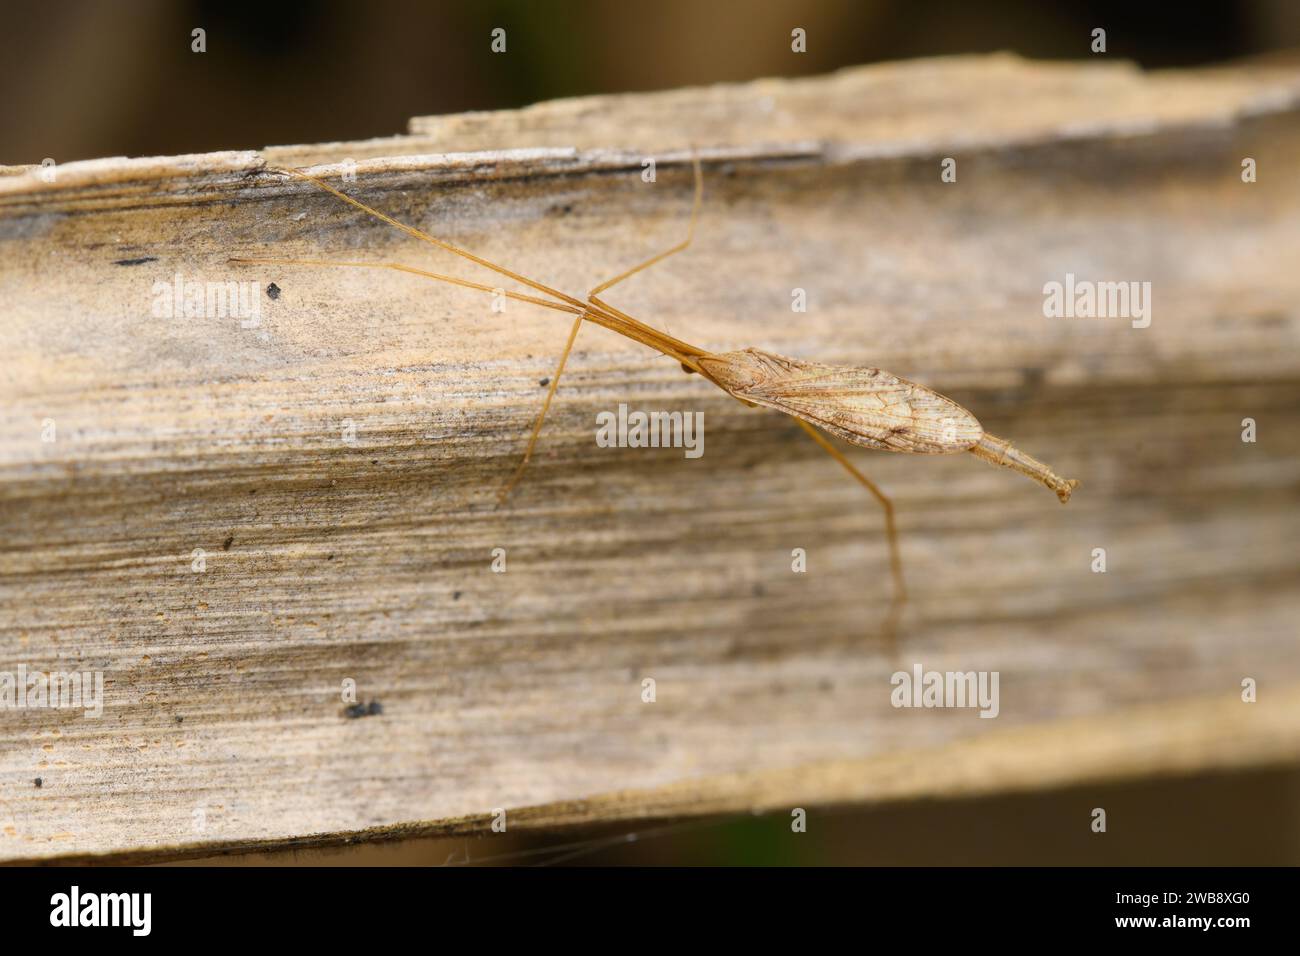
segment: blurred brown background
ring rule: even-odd
[[[1300,858],[1300,770],[1262,770],[1246,773],[1093,785],[1052,792],[954,800],[934,800],[867,808],[809,808],[807,832],[792,834],[788,815],[643,823],[635,828],[621,826],[562,832],[511,832],[453,839],[427,839],[349,847],[208,858],[185,865],[446,866],[485,865],[878,866],[1294,866]],[[1107,833],[1090,831],[1091,810],[1099,805],[1107,810]]]
[[[172,154],[401,134],[410,116],[513,107],[550,98],[821,73],[852,64],[969,52],[1011,50],[1035,58],[1087,58],[1090,30],[1107,28],[1110,57],[1153,67],[1192,66],[1251,56],[1278,55],[1300,45],[1300,4],[1284,0],[1188,4],[957,2],[938,0],[751,0],[745,3],[483,0],[476,2],[327,2],[279,5],[251,0],[86,0],[4,3],[0,66],[6,93],[0,119],[0,163],[14,165],[121,155]],[[521,834],[219,859],[221,863],[409,864],[454,862],[760,864],[1300,864],[1300,772],[1278,770],[1080,788],[1061,792],[811,813],[809,833],[794,838],[787,819],[768,818],[664,824],[583,833]],[[1092,806],[1107,806],[1111,832],[1092,835],[1087,824]],[[507,29],[508,54],[490,52],[490,30]],[[792,28],[807,30],[808,53],[790,53]],[[206,29],[207,53],[191,53],[191,29]]]
[[[0,66],[6,92],[0,125],[0,164],[14,165],[118,155],[155,155],[356,139],[402,133],[410,116],[513,107],[557,97],[822,73],[847,65],[954,53],[1010,50],[1037,58],[1087,58],[1090,30],[1100,25],[1108,30],[1108,55],[1155,67],[1195,65],[1300,46],[1300,6],[1289,0],[1246,0],[1194,4],[928,0],[659,0],[647,4],[606,0],[475,0],[471,2],[388,0],[279,4],[250,0],[45,0],[4,3]],[[807,30],[808,53],[792,54],[789,33],[796,26]],[[490,52],[490,32],[498,26],[507,30],[507,55]],[[207,31],[207,53],[191,53],[190,31],[199,26]]]

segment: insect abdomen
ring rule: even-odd
[[[932,390],[879,369],[830,366],[793,359],[754,349],[702,357],[700,362],[715,381],[736,398],[775,409],[796,416],[851,443],[877,449],[916,454],[946,454],[969,450],[982,439],[983,429],[976,418],[963,407]]]

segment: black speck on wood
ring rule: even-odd
[[[281,291],[279,287],[273,282],[267,286],[266,292],[269,298],[276,301],[279,298]]]
[[[120,266],[133,266],[158,261],[156,257],[150,257],[131,258],[118,260],[114,260],[114,264]]]

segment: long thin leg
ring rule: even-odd
[[[694,195],[686,238],[677,244],[593,288],[588,294],[588,303],[601,311],[635,325],[671,343],[681,359],[683,367],[688,372],[703,372],[691,359],[708,353],[704,350],[695,348],[667,334],[648,327],[601,299],[599,294],[616,284],[636,274],[689,247],[693,240],[702,203],[703,189],[702,170],[698,155],[693,154]]]
[[[563,352],[555,372],[551,380],[547,394],[530,436],[523,458],[510,479],[498,494],[498,501],[503,503],[506,499],[519,479],[530,460],[543,423],[567,361],[583,322],[584,315],[579,314],[573,323]]]
[[[358,209],[405,232],[415,238],[460,256],[564,302],[568,307],[519,293],[503,292],[506,297],[576,314],[566,346],[531,434],[521,463],[499,494],[499,500],[504,501],[518,481],[531,458],[543,423],[584,317],[589,317],[605,326],[601,312],[610,313],[622,322],[608,327],[678,358],[687,370],[702,371],[693,359],[705,352],[664,334],[601,302],[598,293],[688,247],[692,242],[702,200],[703,180],[698,156],[693,156],[694,194],[687,238],[673,247],[643,262],[593,289],[586,303],[403,223],[344,193],[318,178],[296,169],[277,170],[311,183]],[[395,263],[330,262],[321,260],[287,259],[232,259],[233,262],[252,263],[256,262],[318,266],[379,267],[423,276],[482,291],[495,291],[484,285]]]
[[[602,314],[598,308],[563,305],[525,294],[505,291],[472,281],[431,272],[399,263],[253,257],[231,257],[228,262],[245,265],[260,264],[301,266],[386,269],[424,277],[479,291],[501,294],[512,299],[579,316],[573,328],[539,416],[533,428],[524,458],[508,484],[498,495],[502,501],[507,497],[530,459],[546,414],[571,350],[582,320],[587,319],[663,352],[702,371],[694,361],[695,356],[706,354],[704,351],[659,332],[628,316],[617,318]]]
[[[594,297],[616,284],[689,247],[692,242],[702,202],[703,184],[702,172],[698,155],[692,155],[694,178],[694,195],[687,236],[683,241],[593,288],[588,294],[589,300],[595,301]]]
[[[565,348],[552,378],[541,410],[535,423],[522,460],[509,481],[498,494],[498,500],[504,502],[522,474],[531,457],[544,420],[584,318],[589,314],[586,309],[562,305],[520,293],[505,292],[479,283],[425,271],[401,264],[388,262],[372,263],[363,262],[275,258],[253,258],[239,257],[227,260],[239,264],[265,264],[362,268],[382,268],[422,276],[481,291],[503,294],[507,297],[552,309],[576,314]]]
[[[237,264],[262,264],[322,267],[375,268],[393,270],[428,278],[475,290],[502,295],[509,298],[576,315],[582,315],[587,311],[584,307],[563,305],[533,296],[499,289],[468,280],[431,272],[402,264],[390,262],[341,261],[285,258],[232,257],[226,261]]]
[[[893,585],[893,596],[885,624],[885,633],[891,652],[896,646],[896,627],[907,597],[896,530],[893,503],[874,483],[861,472],[826,438],[811,424],[796,418],[797,424],[807,432],[813,440],[834,458],[877,499],[884,511]]]
[[[410,236],[467,259],[475,263],[576,307],[583,308],[585,304],[577,299],[534,280],[528,278],[452,244],[399,221],[344,193],[320,179],[296,169],[268,167],[269,169],[287,174],[311,183],[349,204],[401,230]]]
[[[588,293],[588,305],[594,305],[597,310],[607,311],[619,318],[638,327],[643,327],[642,323],[602,302],[598,297],[598,293],[688,247],[693,239],[696,224],[702,200],[702,173],[698,156],[692,156],[695,182],[694,197],[687,238],[671,248],[646,260],[638,265],[594,288]],[[504,501],[520,478],[531,457],[543,423],[567,360],[583,320],[581,314],[573,325],[557,370],[551,381],[549,390],[532,432],[523,458],[511,479],[499,494],[499,500]],[[685,357],[705,353],[665,335],[664,338],[682,349]],[[655,335],[663,335],[655,330]]]
[[[231,257],[227,262],[244,265],[259,264],[384,269],[397,271],[432,279],[475,290],[503,295],[508,298],[575,315],[582,315],[589,321],[639,342],[690,365],[695,357],[707,355],[707,351],[676,339],[616,310],[609,315],[600,306],[600,300],[595,300],[595,304],[574,306],[560,304],[525,294],[512,292],[456,277],[435,273],[398,263],[301,259],[291,258]]]

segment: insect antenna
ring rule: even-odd
[[[587,314],[589,310],[585,307],[563,304],[522,293],[512,292],[457,277],[427,271],[403,264],[390,262],[341,261],[287,258],[244,257],[230,257],[227,262],[240,265],[263,264],[320,267],[379,268],[402,272],[440,281],[467,288],[504,296],[511,299],[577,315]]]
[[[464,258],[579,309],[584,309],[588,306],[579,299],[515,272],[500,265],[400,221],[368,205],[332,186],[323,180],[298,169],[267,166],[267,170],[293,176],[313,184],[349,204],[419,240]]]

